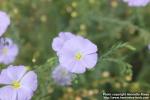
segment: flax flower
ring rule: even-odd
[[[34,92],[37,88],[37,75],[32,71],[28,71],[26,67],[24,66],[14,66],[10,65],[9,67],[8,65],[8,68],[2,70],[0,76],[0,83],[2,86],[0,89],[0,100],[31,100],[31,96],[32,97]]]
[[[60,64],[66,68],[69,72],[76,73],[83,73],[87,70],[85,69],[90,69],[94,67],[96,65],[98,56],[97,55],[97,46],[89,40],[84,38],[80,36],[77,36],[73,38],[65,42],[65,43],[60,52],[59,56],[59,60]]]

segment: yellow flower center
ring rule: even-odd
[[[16,89],[20,88],[21,85],[20,84],[18,81],[14,81],[12,84],[12,86],[15,90]]]
[[[7,48],[3,48],[2,51],[2,52],[5,56],[8,52],[8,49]]]
[[[81,60],[82,56],[82,55],[79,51],[77,54],[76,52],[75,58],[77,61]]]

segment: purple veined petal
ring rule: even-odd
[[[11,84],[13,80],[11,79],[7,73],[7,69],[3,69],[0,74],[0,84]]]
[[[14,66],[10,65],[9,67],[8,65],[7,72],[7,73],[10,79],[11,78],[13,80],[18,80],[19,81],[25,74],[27,70],[26,69],[24,66]]]
[[[27,87],[33,91],[35,91],[37,88],[38,83],[37,82],[37,75],[32,71],[28,71],[30,72],[27,72],[24,76],[21,81],[21,85],[24,85],[22,86]],[[31,85],[31,83],[32,83],[32,84]]]
[[[0,62],[1,63],[2,63],[6,65],[8,65],[12,63],[13,61],[14,63],[15,57],[5,56],[1,56],[0,59],[1,57]]]
[[[89,69],[93,68],[96,64],[97,63],[98,55],[95,53],[87,55],[86,54],[82,61],[82,63],[85,67]]]
[[[69,44],[72,44],[73,41],[71,40],[73,39],[69,40],[65,43],[63,47],[59,53],[58,57],[59,55],[59,62],[62,63],[67,63],[65,64],[70,63],[70,59],[72,61],[74,58],[75,53],[80,50],[77,49],[73,47],[75,47],[75,44],[74,46]],[[75,40],[75,42],[76,42],[76,41]]]
[[[52,47],[55,51],[59,51],[62,47],[64,42],[65,41],[57,37],[55,38],[54,38],[52,43]]]
[[[0,37],[4,34],[7,29],[8,25],[9,27],[10,22],[10,18],[9,17],[5,12],[1,11],[0,12]]]
[[[73,61],[74,54],[68,53],[65,54],[65,52],[63,55],[59,56],[59,62],[62,63],[68,64]]]
[[[60,55],[63,54],[69,53],[72,54],[77,52],[80,51],[81,48],[83,48],[83,46],[81,42],[80,42],[78,37],[74,38],[73,38],[69,40],[66,42],[65,43],[63,47],[60,52]]]
[[[4,52],[0,50],[1,55],[0,56],[0,63],[6,64],[7,65],[13,62],[15,61],[13,60],[15,60],[19,50],[18,51],[18,47],[15,45],[10,46],[6,47],[8,46],[3,47],[7,49],[7,54],[3,54],[2,52]]]
[[[87,39],[83,39],[85,40],[82,40],[85,46],[84,45],[84,49],[83,47],[81,51],[82,53],[83,51],[84,55],[93,53],[97,52],[97,46],[93,43]]]
[[[78,74],[83,73],[87,70],[86,69],[82,64],[81,62],[76,61],[74,65],[69,67],[73,67],[72,68],[70,71],[70,72],[75,73],[80,73]]]
[[[9,50],[7,55],[12,56],[14,57],[18,54],[19,50],[17,45],[13,44],[13,45],[9,47]]]
[[[60,32],[58,37],[54,38],[52,43],[52,47],[54,51],[59,52],[64,45],[66,41],[70,40],[72,38],[76,36],[69,32]],[[58,52],[58,54],[59,54],[59,53]]]
[[[3,11],[0,11],[0,18],[1,18],[0,22],[3,23],[3,26],[6,26],[10,24],[10,17],[6,14],[6,12]],[[5,24],[5,25],[4,25]]]
[[[16,99],[17,95],[17,91],[15,90],[10,86],[5,86],[1,88],[0,89],[0,100],[18,100]]]
[[[60,50],[60,54],[66,52],[70,51],[75,52],[83,52],[84,54],[88,54],[97,52],[97,46],[95,44],[88,40],[83,38],[84,37],[78,36],[76,37],[71,39],[66,42],[63,47],[61,51]]]
[[[33,91],[28,87],[24,87],[22,86],[21,88],[17,90],[17,100],[31,100],[31,99],[33,95]],[[31,82],[31,84],[32,84],[32,83]]]

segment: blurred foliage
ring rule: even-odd
[[[102,97],[101,93],[106,92],[150,92],[150,79],[149,81],[150,72],[150,50],[148,50],[147,45],[150,44],[150,11],[150,6],[137,8],[129,7],[124,3],[120,0],[0,0],[0,9],[7,12],[11,17],[11,24],[5,36],[10,37],[19,45],[20,51],[19,55],[16,60],[15,64],[17,65],[22,64],[30,66],[37,72],[39,81],[39,86],[32,100],[94,100],[101,99]],[[77,76],[74,81],[72,86],[66,87],[61,87],[55,84],[51,78],[51,72],[55,66],[56,67],[58,63],[58,59],[55,53],[51,47],[52,39],[58,35],[60,31],[68,31],[84,36],[92,41],[98,46],[99,50],[99,61],[96,67],[92,70],[90,70],[83,74]]]

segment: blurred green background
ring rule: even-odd
[[[19,65],[21,64],[33,67],[38,75],[39,81],[39,85],[38,89],[35,93],[33,100],[102,100],[102,92],[150,92],[150,78],[149,80],[150,72],[150,51],[147,46],[150,44],[150,5],[143,7],[136,8],[134,7],[128,7],[126,3],[124,3],[120,0],[0,0],[0,10],[6,11],[11,17],[11,24],[4,36],[13,38],[13,39],[19,46],[20,51],[14,65]],[[56,55],[51,46],[52,39],[58,35],[58,33],[63,31],[67,31],[72,32],[76,34],[84,36],[92,41],[98,46],[99,50],[99,57],[101,57],[95,68],[83,74],[77,76],[73,82],[73,85],[68,87],[62,87],[55,84],[51,78],[51,72],[58,62],[58,59],[53,59]]]

